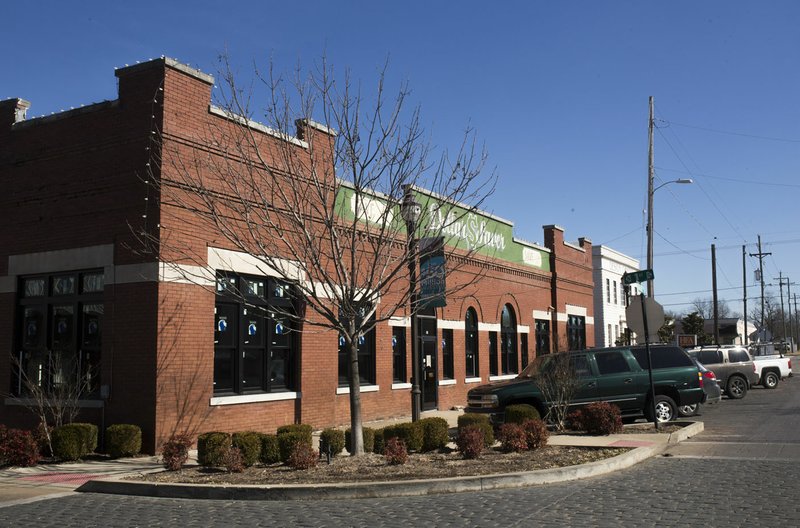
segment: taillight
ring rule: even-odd
[[[704,383],[703,376],[702,372],[698,370],[698,377],[700,389],[704,387]]]
[[[792,359],[789,359],[788,364],[788,369],[790,370],[792,369],[791,360]]]
[[[704,373],[704,376],[710,380],[711,381],[716,381],[716,377],[713,371],[708,371]]]

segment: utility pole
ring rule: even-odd
[[[742,245],[742,263],[743,277],[743,306],[744,322],[743,343],[746,347],[748,344],[748,336],[747,313],[747,285],[746,262],[746,245]]]
[[[765,336],[764,319],[765,314],[764,293],[764,288],[763,257],[771,254],[771,252],[763,253],[761,247],[761,238],[758,234],[758,253],[750,253],[750,256],[757,256],[759,260],[759,274],[761,293],[761,312],[759,334]]]
[[[784,342],[787,336],[786,327],[786,321],[784,305],[783,294],[782,288],[784,284],[784,280],[788,282],[789,278],[782,277],[782,272],[779,272],[779,277],[776,279],[779,280],[779,284],[781,307],[781,312],[783,331],[783,336]]]
[[[715,344],[720,345],[719,336],[718,300],[717,293],[716,266],[716,259],[715,244],[711,244],[711,251],[712,275],[713,314],[714,328],[714,334]]]
[[[797,316],[797,297],[795,293],[794,298],[794,319],[796,327],[797,327],[798,323]],[[800,333],[800,328],[798,328],[799,332],[797,333]]]
[[[654,99],[651,95],[649,98],[649,112],[648,135],[649,144],[648,157],[648,197],[647,210],[648,214],[647,229],[647,269],[653,270],[653,206],[654,184],[654,154],[653,150],[654,130]],[[654,298],[654,289],[653,280],[649,279],[647,282],[648,297]]]
[[[787,279],[787,302],[789,318],[789,323],[790,347],[790,352],[793,351],[795,340],[794,335],[795,335],[792,315],[791,302],[791,292],[790,287],[792,283]]]

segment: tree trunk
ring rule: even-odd
[[[350,340],[349,353],[348,359],[350,367],[348,373],[349,377],[351,424],[351,444],[350,448],[351,456],[358,456],[364,454],[363,430],[362,425],[361,406],[358,355],[358,335],[355,338]]]

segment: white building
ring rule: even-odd
[[[624,288],[621,280],[623,273],[637,271],[639,267],[639,261],[605,246],[592,246],[593,275],[594,283],[594,320],[595,342],[596,346],[613,346],[624,341],[627,328],[625,311],[626,303]],[[640,293],[638,284],[632,284],[630,295],[637,295]]]

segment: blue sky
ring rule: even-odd
[[[19,97],[32,101],[32,116],[117,97],[113,68],[165,54],[213,74],[218,55],[226,49],[244,76],[254,60],[264,65],[271,55],[280,69],[312,64],[324,51],[335,64],[351,68],[355,77],[370,81],[388,56],[393,80],[408,79],[434,142],[444,147],[457,140],[466,125],[474,125],[500,178],[488,210],[515,223],[516,237],[541,243],[543,224],[559,224],[570,242],[584,236],[645,262],[645,226],[648,96],[654,96],[658,129],[655,134],[656,185],[679,178],[693,178],[694,185],[667,185],[654,194],[656,298],[669,310],[686,313],[695,298],[711,299],[710,245],[717,244],[719,296],[741,312],[742,244],[753,254],[759,233],[767,256],[764,267],[769,293],[778,297],[778,273],[798,282],[792,293],[800,293],[800,226],[797,221],[800,157],[800,1],[692,1],[436,2],[262,2],[28,1],[4,5],[4,29],[0,36],[4,59],[0,74],[0,99]],[[758,260],[747,256],[748,308],[756,306],[758,291],[753,275]]]

